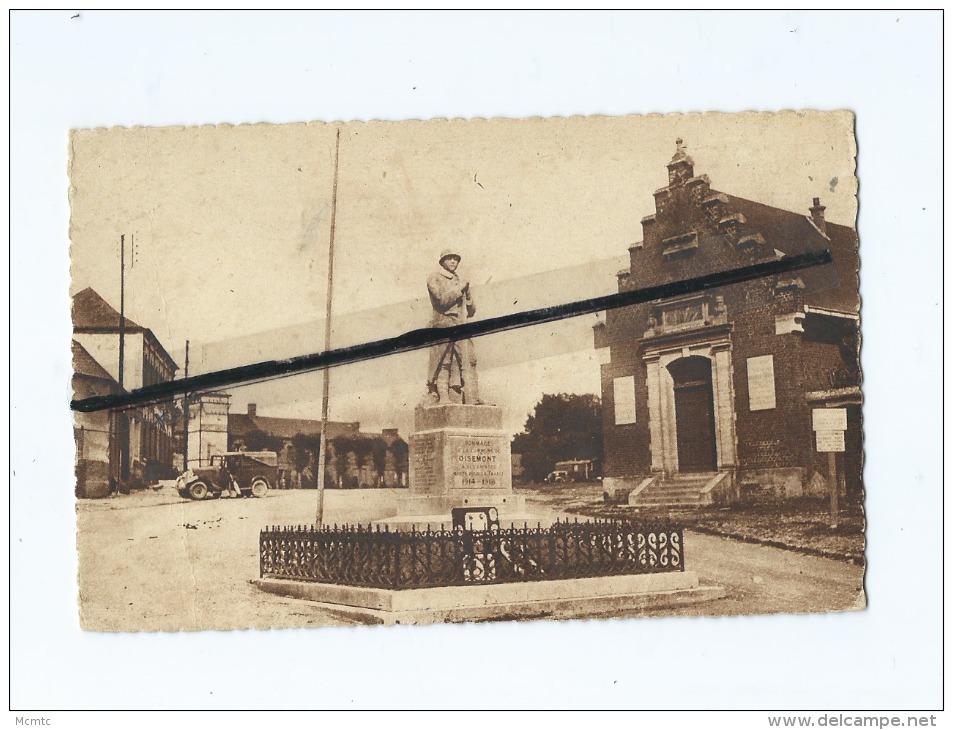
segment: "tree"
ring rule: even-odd
[[[409,448],[407,443],[402,438],[398,438],[391,444],[390,449],[393,455],[398,484],[403,485],[403,475],[407,473],[409,466]]]
[[[329,457],[333,455],[333,472],[336,480],[341,486],[348,487],[348,453],[351,448],[351,439],[345,436],[338,436],[330,441]]]
[[[370,446],[367,440],[360,436],[343,435],[335,437],[332,441],[335,457],[335,469],[343,487],[348,488],[354,488],[360,486],[360,475],[353,473],[354,468],[359,469],[365,462],[365,458],[370,452]]]
[[[320,452],[320,437],[312,434],[297,433],[291,438],[292,448],[289,454],[292,458],[293,471],[297,471],[300,477],[300,487],[305,488],[313,488],[317,486],[317,477],[316,473],[318,460]]]
[[[371,457],[378,484],[373,485],[376,486],[382,482],[386,467],[386,461],[387,445],[383,438],[375,437],[372,442],[371,447]]]
[[[596,395],[554,394],[544,394],[525,423],[524,432],[516,435],[512,445],[513,452],[521,454],[526,477],[539,482],[553,469],[557,461],[578,459],[601,461],[603,452],[603,440],[601,406],[600,400]]]
[[[320,452],[320,435],[297,433],[292,437],[291,441],[294,448],[294,468],[299,471],[303,470],[313,458],[316,460]]]

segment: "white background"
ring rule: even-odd
[[[157,14],[64,12],[14,13],[11,22],[11,706],[35,714],[60,708],[573,707],[618,708],[927,709],[939,707],[941,688],[941,207],[941,17],[938,13],[462,14]],[[303,121],[760,110],[851,108],[857,115],[868,533],[868,610],[836,615],[646,620],[172,634],[102,635],[79,632],[76,606],[72,436],[70,414],[67,130],[72,127]]]

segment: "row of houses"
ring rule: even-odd
[[[131,486],[174,476],[173,455],[175,405],[172,401],[140,408],[74,414],[74,430],[77,452],[76,466],[77,482],[76,491],[79,496],[100,497]],[[75,399],[114,394],[173,379],[178,366],[151,330],[127,318],[120,323],[120,314],[90,287],[73,296],[72,385]],[[122,349],[122,371],[120,375],[120,349]]]
[[[209,392],[189,401],[188,435],[181,400],[128,409],[74,414],[74,433],[76,445],[76,495],[83,497],[98,497],[176,477],[184,467],[186,452],[190,466],[207,466],[212,456],[230,451],[269,450],[278,453],[279,488],[307,488],[316,487],[321,421],[258,416],[256,404],[249,404],[247,413],[230,413],[230,394]],[[151,330],[125,317],[120,327],[120,313],[90,287],[73,296],[72,385],[75,399],[115,394],[174,379],[178,366]],[[326,485],[344,487],[407,486],[408,448],[396,429],[385,429],[379,433],[363,432],[359,422],[329,422]],[[123,340],[122,375],[120,371],[120,334]]]

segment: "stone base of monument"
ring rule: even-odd
[[[724,587],[700,585],[694,572],[672,572],[653,574],[612,576],[559,580],[396,590],[298,581],[279,578],[264,578],[253,581],[262,591],[315,602],[327,609],[365,623],[400,624],[424,624],[512,619],[571,618],[607,616],[673,609],[682,606],[725,597]]]
[[[497,509],[501,525],[529,523],[535,525],[541,518],[527,512],[524,496],[513,494],[511,468],[510,437],[503,429],[502,408],[490,405],[436,404],[417,407],[415,411],[415,431],[409,438],[409,492],[398,498],[396,515],[376,522],[392,529],[426,528],[428,524],[434,529],[451,526],[451,509],[459,507],[493,507]]]

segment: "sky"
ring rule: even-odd
[[[129,317],[152,330],[181,367],[187,338],[190,342],[190,374],[322,350],[336,134],[341,129],[335,231],[332,348],[393,335],[426,325],[429,313],[424,284],[442,249],[455,246],[463,257],[460,273],[471,280],[480,318],[614,292],[616,271],[627,265],[627,247],[641,238],[641,218],[654,212],[653,191],[665,185],[676,138],[683,138],[698,174],[708,174],[714,189],[806,214],[813,197],[820,197],[832,222],[853,225],[856,217],[855,149],[851,114],[786,113],[776,114],[706,114],[538,119],[93,129],[73,131],[70,142],[72,294],[90,285],[119,308],[119,236],[127,235],[126,312]],[[592,348],[594,315],[478,339],[482,394],[503,407],[506,429],[516,433],[543,392],[599,393],[599,366],[606,354]],[[415,352],[331,370],[330,418],[360,422],[367,431],[396,425],[404,434],[412,431],[413,407],[423,396],[427,353]],[[313,373],[231,389],[233,413],[255,402],[261,415],[319,418],[321,405],[321,374]]]

